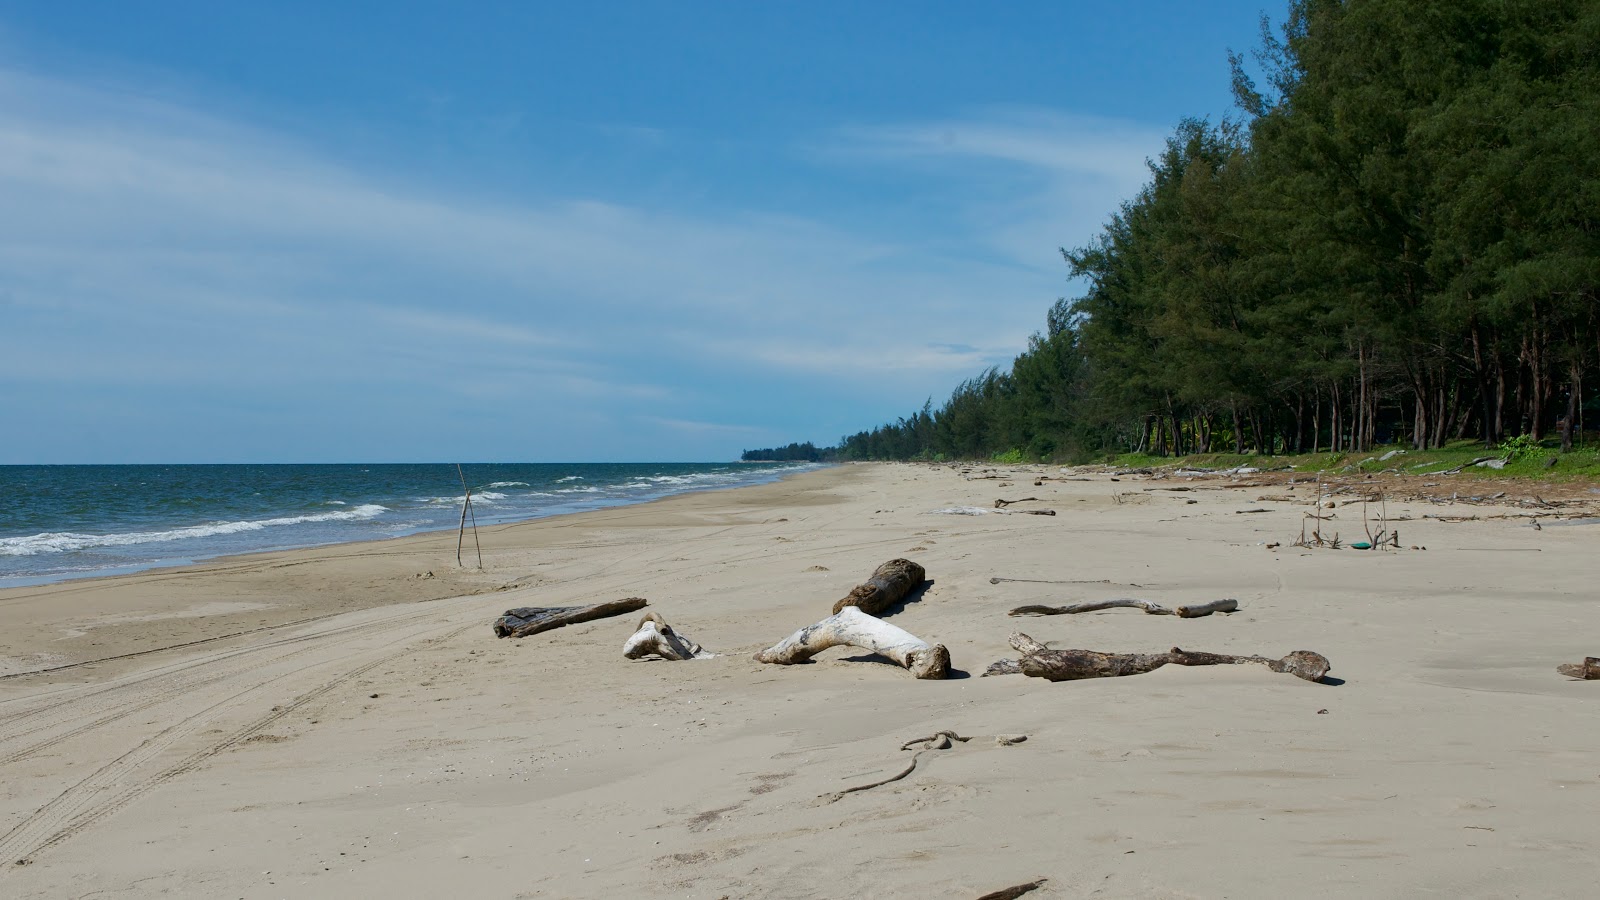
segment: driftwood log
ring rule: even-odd
[[[648,601],[643,598],[628,598],[621,600],[588,606],[544,608],[536,607],[523,607],[509,610],[492,625],[497,637],[514,637],[519,638],[568,625],[630,613],[645,607]]]
[[[627,659],[637,659],[652,655],[671,661],[714,658],[716,654],[711,653],[692,640],[674,630],[664,619],[654,612],[647,612],[641,619],[635,633],[624,643],[623,654]]]
[[[1557,671],[1572,678],[1584,680],[1600,680],[1600,657],[1586,657],[1583,662],[1574,664],[1565,664],[1557,667]]]
[[[1236,599],[1221,599],[1200,604],[1186,605],[1170,608],[1148,600],[1131,598],[1115,598],[1104,600],[1083,602],[1059,607],[1032,605],[1015,608],[1007,614],[1012,616],[1031,615],[1059,615],[1085,613],[1114,608],[1138,608],[1151,615],[1171,615],[1183,618],[1205,617],[1217,612],[1230,613],[1237,611],[1238,604]]]
[[[1024,654],[1015,664],[1015,670],[1025,675],[1044,678],[1051,681],[1062,681],[1143,674],[1169,664],[1189,666],[1229,665],[1259,662],[1275,672],[1291,674],[1308,681],[1320,682],[1332,668],[1325,656],[1309,651],[1296,651],[1278,659],[1187,651],[1175,647],[1164,653],[1144,654],[1124,654],[1075,649],[1050,650],[1025,634],[1012,635],[1011,644]],[[1000,661],[990,666],[986,674],[1010,674],[1010,661]]]
[[[1016,885],[982,895],[976,900],[1014,900],[1043,886],[1049,880],[1043,877],[1031,882]]]
[[[907,559],[893,559],[879,566],[868,581],[853,588],[849,594],[835,603],[832,611],[836,614],[848,607],[856,607],[871,615],[876,616],[905,597],[924,582],[926,574],[922,566]]]
[[[1026,497],[1013,500],[997,499],[994,505],[996,509],[1002,509],[1012,504],[1027,502],[1037,502],[1039,498],[1033,497]]]
[[[850,606],[813,625],[805,627],[772,647],[758,653],[754,657],[758,662],[785,665],[801,663],[832,647],[851,646],[884,656],[910,671],[919,679],[941,679],[947,676],[950,666],[949,651],[941,644],[930,644],[899,628],[865,613],[859,608]]]

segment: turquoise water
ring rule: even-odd
[[[454,464],[346,465],[214,465],[0,466],[0,586],[16,586],[180,564],[220,555],[368,540],[457,527],[463,491]],[[689,491],[766,482],[814,466],[802,464],[673,464],[476,464],[463,467],[478,524],[505,522],[640,502]]]

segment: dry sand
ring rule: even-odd
[[[1600,525],[1422,519],[1449,509],[1418,501],[1389,503],[1409,550],[1380,553],[1295,549],[1303,508],[1256,499],[1263,489],[1154,491],[1173,482],[970,480],[949,467],[845,466],[766,485],[484,530],[486,572],[455,570],[453,534],[230,559],[189,568],[0,593],[0,708],[0,897],[971,897],[1043,876],[1051,880],[1031,897],[1552,897],[1586,895],[1600,880],[1600,682],[1570,682],[1554,666],[1600,653],[1595,550]],[[900,555],[924,563],[934,585],[889,621],[948,647],[964,678],[929,683],[858,652],[835,650],[802,667],[760,666],[749,655],[817,619],[880,562]],[[1149,652],[1171,647],[1246,654],[1317,650],[1333,661],[1333,684],[1311,684],[1255,666],[1165,669],[1137,677],[1057,684],[1020,676],[977,678],[1018,628],[1058,646]],[[577,604],[636,595],[721,658],[677,663],[623,660],[634,617],[578,625],[519,640],[495,640],[489,623],[508,606]],[[1188,621],[1121,610],[1071,617],[1008,619],[1011,606],[1116,596],[1178,603],[1236,596],[1241,612]],[[909,778],[829,803],[818,796],[898,772],[910,755],[901,744],[946,728],[974,739],[927,755]],[[1032,495],[1060,515],[940,515],[932,510]],[[1337,528],[1359,533],[1359,507],[1338,507]],[[993,577],[1111,582],[1059,585],[989,581]],[[999,746],[998,734],[1027,734],[1021,745]]]

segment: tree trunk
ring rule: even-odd
[[[1297,651],[1277,660],[1256,656],[1237,656],[1185,651],[1175,647],[1165,653],[1147,654],[1121,654],[1082,650],[1045,650],[1023,656],[1018,662],[1022,674],[1054,681],[1062,681],[1104,677],[1119,677],[1146,673],[1169,664],[1188,666],[1224,665],[1258,663],[1266,665],[1275,672],[1292,674],[1305,680],[1316,682],[1326,676],[1331,667],[1325,657],[1309,651]]]
[[[630,613],[647,606],[648,601],[643,598],[627,598],[622,600],[589,606],[550,608],[524,607],[509,610],[492,625],[498,638],[511,637],[519,638],[573,624]]]
[[[838,613],[847,607],[858,607],[864,612],[875,616],[902,600],[925,581],[925,570],[920,564],[904,559],[893,559],[879,566],[868,581],[853,588],[849,594],[834,604],[833,612]],[[1002,508],[1003,501],[997,501],[996,508]]]
[[[893,625],[868,615],[852,605],[830,617],[798,631],[778,644],[755,655],[757,662],[785,665],[801,663],[832,647],[848,645],[881,655],[908,669],[919,679],[944,679],[950,670],[949,651],[941,644],[930,644]]]
[[[1600,680],[1600,658],[1594,657],[1586,657],[1582,663],[1561,665],[1557,669],[1560,673],[1570,677],[1585,680]]]
[[[625,643],[622,654],[629,659],[638,659],[652,654],[670,661],[713,658],[717,655],[709,652],[692,640],[677,632],[656,613],[648,612],[641,619],[635,633]]]

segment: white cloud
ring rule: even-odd
[[[961,378],[1010,359],[1041,321],[1064,276],[1053,247],[1082,239],[1139,177],[1150,134],[1122,124],[1028,114],[851,129],[832,158],[854,164],[918,160],[937,170],[926,190],[958,192],[968,202],[966,221],[926,224],[934,232],[1003,249],[1012,261],[942,256],[920,235],[886,235],[781,210],[726,209],[690,215],[668,206],[629,206],[572,195],[556,201],[460,195],[400,175],[359,172],[330,162],[307,143],[133,91],[0,70],[0,191],[8,200],[0,226],[0,380],[13,387],[48,382],[78,391],[161,385],[146,402],[169,403],[184,390],[266,390],[284,381],[322,386],[311,401],[342,409],[374,383],[405,388],[419,414],[461,402],[526,404],[525,416],[551,428],[576,427],[600,407],[710,446],[751,432],[713,423],[769,398],[740,393],[752,379],[834,399],[830,406],[861,409],[865,428],[884,402],[940,395]],[[1037,191],[984,197],[974,190],[973,165],[1013,166],[1041,185]],[[59,452],[42,443],[21,458],[51,458]],[[73,396],[63,387],[60,416],[71,417]]]

